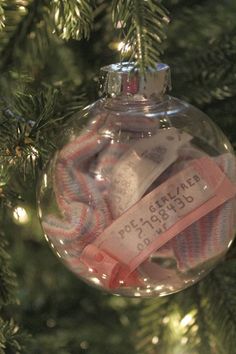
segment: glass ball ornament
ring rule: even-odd
[[[69,128],[61,137],[61,146],[48,164],[42,175],[39,193],[39,215],[46,238],[62,261],[80,278],[89,284],[118,295],[140,297],[162,296],[182,290],[203,278],[225,255],[234,237],[235,223],[236,164],[232,146],[218,127],[202,112],[193,106],[166,94],[170,84],[170,68],[164,64],[159,64],[144,76],[130,62],[102,67],[100,91],[103,97],[74,116]]]

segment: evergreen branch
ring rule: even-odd
[[[181,354],[199,353],[204,354],[211,354],[210,340],[205,319],[203,315],[202,306],[202,300],[198,291],[197,284],[175,295],[175,302],[177,306],[178,312],[180,315],[179,327],[180,337],[180,343],[182,340],[185,348],[181,350]],[[165,345],[163,349],[163,354],[165,353]]]
[[[10,40],[13,44],[12,38],[16,36],[16,34],[19,35],[19,29],[20,25],[24,19],[27,15],[28,14],[27,10],[27,6],[28,6],[30,2],[29,0],[23,1],[25,2],[19,1],[17,3],[13,0],[8,0],[10,1],[4,2],[2,7],[4,10],[4,16],[5,18],[4,23],[4,27],[0,33],[0,44],[1,60],[4,56],[5,48],[8,47],[8,44]]]
[[[166,50],[167,60],[173,67],[174,87],[182,97],[203,107],[212,102],[216,102],[219,100],[224,100],[235,95],[236,87],[234,77],[236,68],[234,63],[236,50],[235,14],[236,6],[234,1],[229,1],[227,8],[221,1],[215,7],[213,1],[206,1],[205,6],[197,4],[191,8],[187,6],[182,8],[182,12],[179,17],[173,23],[169,32],[169,38],[168,49]],[[209,21],[209,12],[211,12],[212,21]],[[186,33],[185,38],[182,37],[182,33]]]
[[[49,0],[32,0],[28,2],[28,6],[24,5],[25,10],[22,15],[20,10],[20,20],[16,21],[10,33],[10,37],[5,42],[5,44],[2,48],[1,69],[5,71],[7,68],[17,66],[19,71],[22,67],[27,70],[29,66],[34,68],[33,72],[37,72],[37,66],[41,67],[45,65],[45,53],[48,47],[52,37],[52,29],[50,17],[50,12],[47,6],[49,1]]]
[[[23,199],[21,195],[13,189],[13,186],[9,186],[10,182],[10,173],[13,172],[9,170],[5,171],[5,174],[8,173],[8,182],[5,186],[1,187],[0,192],[0,207],[12,211],[13,208],[17,206],[18,203],[23,201]],[[6,169],[4,162],[6,165],[6,161],[2,160],[1,159],[2,166],[3,164],[3,169]],[[16,182],[19,183],[19,180]],[[13,176],[16,177],[16,176],[17,175]],[[14,189],[16,189],[15,186]]]
[[[199,5],[205,2],[206,4],[206,0],[166,0],[165,2],[167,7],[170,9],[171,9],[171,13],[173,13],[175,18],[177,18],[178,14],[183,14],[183,10],[186,8],[191,8],[196,5]]]
[[[195,297],[194,296],[197,309],[196,318],[196,322],[191,327],[191,335],[194,331],[196,333],[194,346],[197,351],[202,354],[208,354],[212,352],[211,338],[211,333],[209,333],[209,330],[206,319],[206,315],[204,311],[204,300],[201,296],[201,292],[199,290],[199,285],[196,286]]]
[[[220,127],[231,142],[234,148],[236,148],[236,137],[235,122],[236,110],[235,101],[235,97],[230,97],[232,98],[227,98],[223,100],[219,100],[217,101],[215,100],[210,103],[212,104],[208,104],[203,107],[206,114],[213,118],[215,123]],[[231,250],[232,252],[232,247]]]
[[[236,288],[235,284],[236,270],[236,260],[231,260],[225,262],[212,273],[207,280],[203,281],[200,288],[201,290],[201,294],[205,300],[204,304],[205,318],[207,319],[208,325],[214,339],[214,341],[217,345],[217,353],[231,354],[235,351],[236,343],[235,331],[236,327]]]
[[[94,0],[54,0],[54,18],[56,27],[59,34],[62,39],[68,40],[71,38],[79,40],[83,38],[88,39],[92,28],[93,18],[94,4]]]
[[[219,38],[223,39],[224,34],[227,33],[235,29],[235,17],[236,5],[234,0],[229,0],[226,7],[223,0],[216,3],[214,0],[202,0],[203,4],[199,1],[195,0],[184,0],[179,2],[179,14],[175,15],[175,6],[169,8],[173,9],[173,15],[174,19],[172,22],[168,32],[168,49],[166,53],[168,56],[168,62],[173,62],[174,66],[176,63],[176,59],[187,58],[196,58],[207,52],[211,44]],[[183,61],[180,61],[183,67]]]
[[[198,289],[199,285],[198,284],[180,293],[176,296],[180,311],[183,316],[181,322],[184,332],[184,337],[187,338],[186,347],[187,345],[187,353],[192,353],[192,351],[195,353],[208,354],[212,353],[211,337],[205,316],[204,307],[204,299]]]
[[[168,12],[158,1],[150,0],[113,0],[113,4],[112,15],[114,24],[116,28],[121,28],[124,34],[124,50],[122,53],[122,59],[126,55],[125,51],[130,48],[129,61],[134,60],[143,74],[148,67],[155,67],[156,63],[160,60],[160,54],[162,53],[161,44],[166,37],[165,28],[169,21]]]
[[[199,56],[199,55],[186,60],[187,66],[192,68],[191,74],[186,76],[181,72],[182,78],[186,77],[188,78],[183,86],[188,89],[188,94],[187,92],[183,95],[187,97],[198,104],[205,105],[210,103],[215,100],[223,100],[236,95],[236,86],[234,77],[236,74],[235,58],[236,54],[236,34],[235,31],[227,35],[210,44],[207,51],[203,55]],[[191,92],[188,88],[194,83],[195,88]]]
[[[8,321],[4,321],[1,317],[0,320],[0,354],[25,354],[27,346],[29,345],[31,340],[30,336],[25,333],[21,331],[19,331],[19,325],[15,324],[13,320]]]
[[[135,335],[135,348],[137,353],[144,354],[150,354],[154,353],[158,342],[160,344],[164,336],[165,326],[163,319],[167,316],[168,312],[168,305],[171,298],[162,298],[156,299],[150,301],[144,305],[140,312],[139,318],[138,329]],[[156,342],[152,339],[157,338]]]
[[[213,345],[211,337],[211,331],[209,330],[207,321],[205,317],[205,302],[198,290],[197,286],[194,286],[168,298],[162,299],[154,300],[149,303],[141,310],[139,318],[139,329],[135,336],[136,340],[136,347],[137,353],[148,354],[164,354],[174,352],[184,354],[193,354],[197,353],[208,354],[213,353]]]
[[[37,171],[41,166],[43,160],[47,159],[54,150],[59,142],[57,137],[58,131],[62,129],[70,118],[72,114],[80,110],[87,102],[84,93],[78,94],[78,88],[75,94],[68,90],[66,95],[61,87],[61,90],[50,87],[45,87],[44,90],[34,95],[32,94],[18,93],[15,97],[10,99],[14,102],[9,106],[6,102],[2,109],[2,117],[0,114],[0,155],[2,168],[1,173],[5,184],[7,184],[7,177],[10,173],[14,175],[13,171],[17,171],[25,177],[33,172],[33,176],[37,175]],[[7,195],[4,189],[3,196]]]

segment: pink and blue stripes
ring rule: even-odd
[[[128,149],[132,149],[132,144],[142,137],[142,132],[147,138],[147,133],[151,131],[154,135],[158,129],[157,124],[152,119],[136,117],[132,118],[123,117],[113,122],[108,113],[95,119],[79,135],[75,137],[57,154],[55,162],[53,185],[56,203],[58,208],[57,213],[44,216],[42,223],[45,232],[58,251],[72,270],[81,275],[83,271],[79,257],[84,248],[95,240],[113,221],[109,199],[110,178],[115,165]],[[217,257],[226,251],[229,243],[233,237],[235,216],[235,200],[230,200],[193,224],[154,253],[157,257],[174,259],[180,272],[185,272],[196,267],[212,258]],[[189,160],[203,156],[203,152],[188,143],[179,152],[179,159],[161,175],[152,186],[154,188],[186,166]],[[213,159],[234,183],[236,174],[235,157],[228,152]],[[127,139],[126,135],[129,131],[133,133],[132,139]],[[110,130],[111,134],[105,134],[105,130]]]

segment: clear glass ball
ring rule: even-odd
[[[182,290],[200,280],[223,258],[234,238],[235,224],[235,193],[236,171],[235,159],[232,147],[220,129],[202,112],[191,105],[173,97],[165,95],[156,99],[147,99],[140,96],[129,95],[118,97],[101,99],[74,116],[70,126],[61,139],[61,147],[50,161],[42,175],[39,194],[39,213],[45,236],[58,256],[75,274],[89,284],[117,295],[141,297],[162,296]]]

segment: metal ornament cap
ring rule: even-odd
[[[137,96],[146,99],[159,98],[163,96],[168,89],[171,90],[171,81],[170,68],[167,64],[161,63],[156,64],[156,68],[150,68],[144,75],[135,67],[135,63],[129,62],[113,64],[101,68],[100,83],[100,88],[99,92],[101,96],[115,97],[122,96]]]

